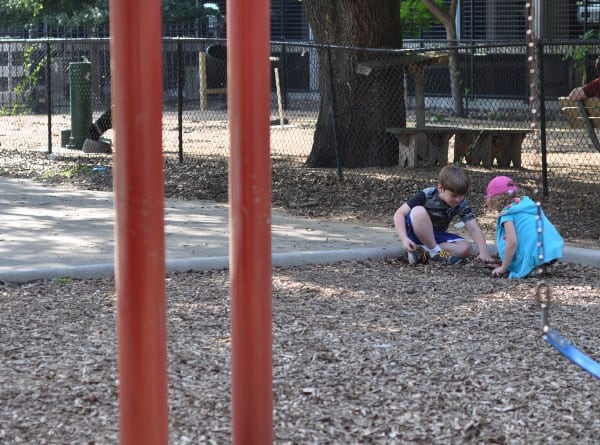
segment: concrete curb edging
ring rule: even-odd
[[[403,249],[399,247],[394,248],[385,247],[381,248],[369,248],[321,251],[311,251],[287,253],[273,253],[272,258],[272,266],[295,266],[311,264],[330,264],[350,260],[357,260],[376,259],[395,256],[399,256],[403,253]],[[38,280],[61,278],[88,279],[96,279],[109,277],[114,275],[115,269],[114,263],[105,263],[92,265],[17,269],[0,268],[0,282],[9,283],[23,283]],[[212,270],[227,269],[229,265],[229,256],[221,256],[217,257],[201,257],[166,260],[166,272],[186,272],[194,270]]]
[[[576,263],[593,267],[600,268],[600,250],[586,249],[577,247],[565,246],[563,253],[563,257],[561,261],[568,263]]]
[[[59,278],[94,279],[104,278],[114,275],[114,263],[102,263],[89,265],[35,268],[36,267],[19,269],[0,268],[0,282],[9,283],[24,283],[39,280],[47,280]]]
[[[272,258],[272,266],[297,266],[311,264],[331,264],[343,261],[377,259],[402,256],[406,251],[400,246],[395,247],[381,247],[337,250],[282,253],[273,253]],[[18,269],[0,268],[0,282],[9,283],[23,283],[38,280],[61,278],[88,279],[106,278],[114,275],[115,269],[114,263],[104,263],[91,265]],[[166,260],[166,272],[180,272],[227,269],[229,265],[229,256],[220,256],[218,257],[201,257]],[[596,250],[565,246],[562,261],[568,263],[575,263],[600,268],[600,250]],[[488,249],[492,254],[496,254],[496,246],[488,243]]]

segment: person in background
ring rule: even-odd
[[[568,98],[573,101],[581,100],[592,97],[600,97],[600,57],[598,57],[595,62],[595,66],[596,72],[598,77],[591,81],[581,86],[575,88],[569,93]]]
[[[539,205],[533,202],[529,197],[520,195],[518,187],[510,177],[504,176],[497,176],[489,182],[486,192],[486,208],[499,213],[497,217],[496,238],[498,253],[502,263],[492,271],[492,275],[499,276],[508,274],[508,278],[520,278],[528,276],[535,268],[544,264],[551,264],[562,257],[564,242],[557,230],[548,219]]]
[[[98,141],[103,133],[112,128],[112,111],[110,108],[102,114],[97,120],[90,125],[89,130],[89,138],[95,141]]]
[[[478,249],[478,259],[487,263],[494,262],[487,249],[485,237],[477,221],[466,196],[470,185],[470,180],[466,170],[455,165],[447,165],[440,170],[437,186],[428,187],[419,192],[402,205],[394,214],[394,225],[401,242],[408,254],[409,263],[416,264],[429,262],[443,264],[455,264],[471,255],[472,247],[471,242],[456,234],[447,232],[450,223],[456,217],[462,221]]]
[[[108,141],[102,138],[101,137],[103,133],[112,128],[112,112],[110,108],[103,113],[100,117],[89,126],[88,131],[88,136],[84,141],[82,149],[84,153],[103,153],[107,154],[112,152],[112,144]]]

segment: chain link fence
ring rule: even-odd
[[[110,52],[108,39],[6,40],[0,41],[0,134],[5,148],[58,152],[70,149],[63,130],[69,130],[76,119],[88,119],[90,125],[110,108]],[[221,40],[195,39],[164,39],[163,44],[164,91],[163,145],[165,153],[179,155],[182,159],[186,156],[228,156],[228,128],[226,74],[226,42]],[[306,157],[309,153],[319,106],[318,86],[315,80],[315,50],[304,46],[283,43],[273,44],[271,57],[272,77],[272,156]],[[91,108],[91,117],[85,110],[72,110],[72,92],[84,88],[78,79],[73,78],[70,67],[83,61],[91,62],[90,97],[82,106]],[[110,140],[112,135],[110,130],[102,136]]]
[[[593,61],[600,52],[600,41],[539,42],[533,53],[526,43],[473,44],[450,48],[445,41],[409,41],[404,50],[377,50],[325,47],[307,43],[272,42],[271,63],[272,90],[271,153],[273,158],[303,168],[307,160],[318,158],[319,135],[316,131],[319,114],[328,114],[320,99],[329,94],[337,116],[338,139],[324,144],[331,157],[338,150],[338,168],[378,165],[369,161],[385,150],[385,160],[398,163],[399,140],[385,129],[392,127],[419,126],[457,127],[478,130],[496,128],[524,130],[524,140],[512,143],[520,146],[520,161],[491,158],[491,166],[468,161],[469,147],[458,147],[456,134],[448,136],[446,158],[436,160],[432,168],[448,162],[459,162],[472,169],[490,168],[510,172],[520,183],[533,185],[542,175],[549,194],[574,187],[591,194],[598,185],[600,154],[593,147],[585,131],[571,128],[556,99],[567,95],[571,88],[594,76]],[[2,39],[0,43],[0,136],[3,149],[82,153],[70,144],[72,127],[91,124],[110,108],[110,52],[108,39],[74,39],[20,40]],[[163,144],[165,155],[177,157],[181,163],[192,157],[216,157],[226,159],[228,155],[228,139],[226,40],[165,38],[163,42],[164,95]],[[74,81],[70,65],[89,61],[91,68],[89,79]],[[81,88],[80,81],[89,82],[89,98],[73,110],[73,91]],[[109,140],[113,137],[110,129],[101,136]],[[456,55],[454,62],[448,56],[453,50]]]

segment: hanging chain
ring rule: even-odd
[[[551,293],[550,286],[544,280],[540,280],[536,286],[536,300],[541,310],[541,316],[542,332],[545,334],[549,329],[549,308],[551,301]],[[543,224],[541,204],[537,202],[536,228],[537,236],[537,256],[538,260],[541,265],[538,270],[541,275],[543,276],[547,275],[547,264],[545,260],[543,237]]]
[[[540,62],[541,54],[537,51],[535,30],[536,26],[534,2],[530,0],[526,3],[528,54],[530,89],[530,99],[531,127],[534,131],[533,138],[533,163],[536,170],[536,181],[534,194],[537,206],[536,224],[537,240],[537,255],[540,266],[537,271],[542,277],[547,275],[548,267],[544,258],[543,225],[541,203],[543,197],[542,154],[540,138],[541,131],[540,114],[540,98],[538,92],[538,86],[541,81],[537,67]],[[551,297],[551,288],[542,278],[536,285],[536,300],[541,309],[542,330],[546,333],[549,328],[549,309]]]
[[[536,286],[536,301],[539,306],[541,310],[541,325],[543,333],[547,333],[550,327],[549,324],[549,309],[551,301],[550,289],[546,282],[540,281]]]

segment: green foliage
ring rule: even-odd
[[[93,5],[91,4],[84,8],[71,11],[60,11],[45,15],[43,21],[49,25],[70,27],[83,26],[96,27],[102,24],[108,23],[109,19],[108,10],[108,0],[97,0]]]
[[[438,113],[434,113],[430,118],[430,122],[435,124],[444,122],[446,119],[444,115]]]
[[[192,0],[162,0],[162,8],[163,20],[166,22],[177,22],[186,21],[199,18],[203,16],[203,9],[199,2]]]
[[[420,32],[429,30],[433,24],[440,23],[420,0],[403,0],[401,4],[400,12],[404,36],[409,37],[416,38],[420,37]],[[444,0],[435,0],[435,3],[443,9],[448,10]]]
[[[78,161],[71,165],[68,165],[64,168],[46,171],[43,175],[44,179],[61,178],[74,178],[83,175],[88,175],[92,172],[93,166],[89,165],[82,161]]]
[[[109,0],[1,0],[0,5],[0,25],[9,26],[21,25],[26,26],[44,23],[54,26],[95,26],[109,23]],[[208,14],[214,14],[209,8],[203,8],[201,2],[194,0],[162,0],[162,16],[164,22],[178,22],[201,18]]]
[[[573,46],[568,49],[563,57],[563,61],[571,61],[573,68],[582,74],[581,84],[585,84],[587,81],[587,65],[589,56],[593,49],[598,47],[596,45],[580,45],[576,46]],[[580,37],[583,40],[596,40],[600,39],[600,31],[590,29]]]
[[[5,26],[24,25],[30,25],[44,23],[66,25],[71,24],[70,20],[80,15],[85,16],[87,11],[96,9],[108,11],[108,0],[5,0],[0,3],[0,24]]]
[[[18,101],[10,109],[11,114],[17,114],[21,111],[32,108],[35,98],[35,92],[44,69],[46,62],[46,57],[40,49],[39,45],[31,45],[24,53],[24,57],[23,68],[24,76],[14,88],[14,92]],[[4,109],[5,114],[10,110]]]
[[[30,114],[30,110],[28,109],[24,109],[23,106],[18,104],[19,103],[15,103],[9,107],[4,107],[0,108],[0,116],[6,116],[23,115]]]
[[[42,3],[37,0],[5,0],[0,3],[0,24],[2,25],[9,26],[15,24],[20,24],[29,23],[32,17],[38,16],[42,8]]]

